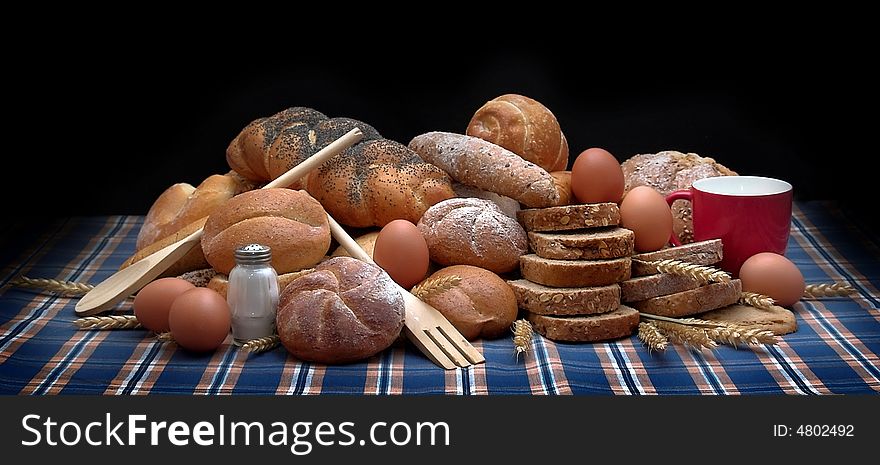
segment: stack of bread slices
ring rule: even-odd
[[[560,341],[589,342],[619,338],[632,334],[639,322],[638,311],[621,304],[620,282],[630,279],[634,239],[633,231],[619,227],[620,217],[618,207],[614,202],[520,210],[517,217],[528,233],[530,253],[520,258],[521,279],[508,281],[516,295],[518,304],[538,332],[547,338]]]
[[[642,312],[669,317],[686,317],[734,304],[738,301],[741,295],[741,283],[737,278],[725,282],[706,282],[696,278],[674,274],[658,273],[656,266],[651,266],[649,262],[663,260],[676,260],[697,265],[714,265],[722,260],[722,244],[720,239],[697,242],[632,256],[632,277],[620,284],[622,301]]]

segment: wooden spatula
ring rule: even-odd
[[[204,231],[200,228],[185,238],[159,250],[109,277],[81,298],[74,309],[78,316],[87,316],[106,311],[156,278],[170,266],[189,252],[199,241]],[[263,187],[263,189],[288,186],[339,153],[361,140],[363,135],[360,129],[355,128],[287,172]]]

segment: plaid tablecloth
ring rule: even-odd
[[[488,362],[471,368],[445,371],[435,366],[410,345],[402,342],[366,362],[340,366],[329,366],[299,362],[280,347],[262,354],[248,354],[228,343],[212,354],[196,355],[157,340],[147,330],[78,331],[73,327],[75,298],[62,297],[6,286],[10,280],[20,275],[96,283],[110,275],[131,252],[143,217],[127,216],[76,218],[48,222],[26,221],[2,226],[0,288],[0,393],[9,394],[570,394],[794,394],[873,393],[880,391],[880,313],[877,309],[880,296],[880,244],[827,202],[797,203],[787,255],[798,265],[808,282],[844,281],[854,286],[859,293],[853,297],[802,301],[793,307],[800,330],[783,337],[779,346],[737,350],[724,345],[713,351],[696,352],[675,345],[664,353],[649,353],[635,336],[610,343],[588,344],[555,343],[536,335],[529,355],[515,358],[511,337],[475,343]],[[119,306],[119,312],[130,311],[130,301]]]

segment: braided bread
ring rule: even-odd
[[[230,143],[226,153],[227,162],[232,169],[253,182],[265,182],[276,178],[355,127],[360,128],[364,135],[363,140],[327,162],[321,167],[288,187],[307,190],[338,222],[355,227],[382,226],[395,219],[407,219],[415,224],[431,205],[454,196],[449,177],[440,169],[423,161],[417,154],[401,144],[383,138],[375,128],[362,122],[347,118],[330,118],[310,108],[293,107],[271,116],[253,121]]]

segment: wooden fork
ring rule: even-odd
[[[432,361],[445,369],[452,369],[485,362],[484,356],[472,346],[448,320],[438,311],[412,294],[407,290],[398,285],[398,289],[404,298],[405,304],[405,332],[408,338]],[[375,264],[373,260],[347,232],[328,214],[328,218],[332,235],[348,252],[351,256],[362,261]]]

